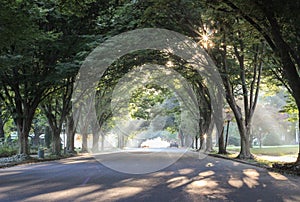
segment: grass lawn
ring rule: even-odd
[[[254,154],[266,155],[275,156],[294,155],[298,154],[299,150],[299,149],[298,145],[285,145],[283,146],[274,146],[270,147],[256,148],[252,148],[251,151]]]
[[[281,146],[263,146],[262,148],[256,147],[252,148],[251,151],[253,154],[260,155],[280,156],[289,155],[294,155],[298,154],[299,150],[299,146],[297,145],[283,145]],[[227,151],[229,152],[233,152],[234,153],[239,152],[240,148],[241,147],[227,147]],[[217,151],[217,148],[216,149]]]
[[[294,162],[296,159],[297,155],[299,151],[299,146],[297,145],[285,145],[281,146],[265,146],[261,148],[257,147],[252,148],[251,151],[254,155],[257,155],[255,159],[251,160],[247,160],[250,162],[253,162],[271,167],[273,163],[278,162]],[[227,152],[228,150],[229,154],[223,156],[226,156],[230,158],[236,158],[240,150],[240,147],[229,146],[228,148],[227,146]],[[214,148],[216,152],[217,154],[218,149],[217,147]]]

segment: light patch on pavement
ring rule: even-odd
[[[171,179],[166,182],[169,183],[168,188],[172,188],[173,189],[184,185],[190,182],[190,181],[187,177],[183,176],[179,177],[176,177]]]
[[[228,184],[235,188],[241,188],[243,185],[244,184],[242,180],[231,176],[229,180],[228,179]]]
[[[181,169],[179,170],[179,174],[184,175],[190,174],[194,172],[194,169],[184,168],[186,169]]]
[[[85,163],[88,161],[84,159],[85,160],[76,160],[75,162],[75,160],[63,162],[62,164],[68,165],[72,164],[76,164]]]
[[[272,172],[268,172],[269,175],[273,178],[277,180],[284,181],[288,180],[288,178],[278,173]]]
[[[247,177],[245,177],[244,176],[243,181],[248,187],[249,188],[254,188],[259,185],[258,181],[254,179]]]
[[[80,187],[76,187],[69,189],[64,189],[57,191],[41,194],[31,197],[27,198],[26,201],[45,201],[45,199],[51,199],[51,201],[65,201],[69,200],[70,196],[73,198],[78,198],[82,195],[89,192],[95,192],[101,188],[101,186],[99,185],[89,185],[91,186]]]
[[[206,177],[214,175],[216,173],[213,171],[204,171],[206,172],[202,172],[198,174],[200,177]]]
[[[187,184],[186,191],[189,193],[193,194],[210,195],[224,193],[226,192],[226,190],[218,187],[218,182],[214,180],[207,178],[209,179],[205,179],[199,180],[194,181],[188,185]]]
[[[144,191],[142,187],[136,187],[127,186],[123,187],[118,187],[109,189],[104,191],[98,192],[99,193],[100,193],[102,197],[101,196],[101,201],[114,201],[133,196],[143,191]]]
[[[250,188],[254,188],[259,185],[258,178],[259,180],[259,176],[260,174],[254,169],[245,169],[244,171],[243,169],[243,174],[247,177],[243,177],[243,182]]]
[[[131,186],[135,187],[138,186],[143,187],[147,186],[152,187],[160,184],[161,182],[154,178],[140,179],[135,179],[129,178],[131,179],[126,179],[119,182],[119,186]]]
[[[240,163],[238,162],[233,162],[233,166],[240,166]]]
[[[228,198],[226,196],[227,193],[229,193],[229,190],[225,189],[220,187],[218,182],[212,179],[208,178],[206,179],[196,180],[186,186],[185,191],[190,194],[197,198],[201,197],[199,196],[204,196],[207,198],[214,200],[222,201],[226,200],[227,202]]]
[[[157,172],[152,174],[153,177],[159,177],[170,176],[174,174],[174,172],[172,171],[160,171],[162,172]]]
[[[244,171],[243,169],[243,174],[247,176],[252,179],[257,179],[259,177],[259,173],[254,169],[245,169]]]
[[[4,176],[15,175],[21,174],[23,172],[13,171],[9,171],[11,172],[6,172],[0,173],[0,176]]]

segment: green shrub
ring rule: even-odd
[[[37,154],[38,152],[38,148],[40,147],[36,146],[31,146],[30,149],[30,154]]]
[[[229,136],[228,141],[228,145],[240,146],[240,138],[233,136]]]
[[[266,146],[277,146],[282,145],[282,140],[281,142],[280,138],[278,134],[268,134],[268,136],[267,134],[263,140],[263,145]]]
[[[3,142],[5,143],[1,143],[0,148],[0,157],[7,157],[12,156],[17,154],[18,150],[17,146],[15,144],[11,143],[9,143],[11,144],[7,143]]]

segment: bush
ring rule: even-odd
[[[38,152],[38,148],[40,147],[36,146],[31,146],[30,149],[30,154],[37,154]]]
[[[228,145],[240,146],[240,138],[233,136],[229,136],[228,141]]]
[[[268,136],[267,134],[263,140],[263,145],[266,146],[277,146],[282,145],[282,141],[280,139],[279,135],[275,134],[268,134]]]
[[[14,144],[12,143],[8,144],[10,143],[5,143],[5,142],[1,144],[0,147],[0,157],[9,157],[17,154],[18,150],[17,146]]]

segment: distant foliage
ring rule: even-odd
[[[240,138],[235,136],[229,136],[228,141],[228,145],[240,146]]]
[[[275,146],[282,145],[282,142],[278,134],[268,134],[263,140],[263,145],[266,146]]]

